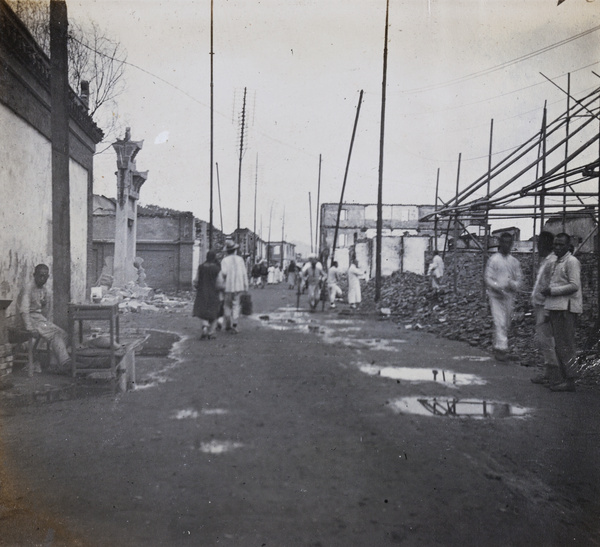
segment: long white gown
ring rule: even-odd
[[[363,275],[363,273],[356,265],[352,264],[348,270],[348,304],[359,304],[361,301],[361,294],[360,279]]]

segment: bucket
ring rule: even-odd
[[[252,303],[251,294],[247,293],[243,293],[241,296],[240,302],[241,306],[241,312],[242,314],[247,316],[252,314],[253,308]]]

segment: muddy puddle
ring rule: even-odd
[[[492,360],[493,359],[489,356],[471,355],[464,355],[462,356],[455,356],[454,355],[453,360],[457,360],[475,362],[484,362]]]
[[[299,311],[294,308],[280,308],[276,312],[254,316],[264,327],[274,330],[300,332],[313,334],[321,336],[323,343],[333,344],[361,350],[374,350],[394,352],[399,352],[399,345],[405,343],[405,340],[399,339],[362,338],[358,336],[364,329],[356,323],[355,319],[328,318],[327,316],[321,316],[304,311]]]
[[[513,404],[481,399],[465,399],[434,397],[406,397],[393,400],[389,403],[393,411],[399,414],[409,414],[425,416],[438,416],[481,419],[496,418],[525,417],[531,413],[530,409]]]
[[[183,343],[189,338],[173,332],[154,329],[150,329],[146,331],[148,337],[140,351],[136,355],[136,381],[135,390],[141,390],[151,388],[170,381],[169,373],[174,368],[182,361],[182,351]]]
[[[399,381],[414,382],[434,382],[452,386],[483,385],[487,382],[482,378],[476,375],[463,373],[459,373],[449,370],[426,368],[401,367],[391,366],[379,366],[371,364],[358,364],[360,371],[372,376],[379,376]]]

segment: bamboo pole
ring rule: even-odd
[[[492,155],[493,149],[493,137],[494,119],[491,119],[490,128],[488,159],[488,173],[486,197],[486,201],[489,201],[491,186]],[[489,237],[490,233],[489,226],[489,207],[486,207],[485,218],[485,227],[483,257],[483,271],[485,271],[488,259],[489,251]],[[483,298],[485,298],[486,288],[484,283],[482,283]]]
[[[333,262],[335,254],[336,247],[339,228],[339,225],[345,190],[349,168],[352,151],[361,107],[363,94],[363,90],[361,90],[359,96],[355,120],[348,154],[344,177],[339,205],[338,204],[338,209],[331,254],[331,262]],[[311,250],[312,248],[312,234],[311,236]],[[312,221],[311,223],[311,230],[312,228]]]
[[[320,240],[319,236],[320,234],[319,230],[320,208],[320,201],[321,179],[321,154],[319,154],[318,182],[317,201],[316,211],[315,230],[315,249],[318,254],[320,251]],[[321,264],[326,269],[328,264]]]
[[[217,182],[218,192],[219,203],[220,217],[220,221],[221,231],[223,234],[223,222],[222,207],[221,196],[220,179],[219,174],[218,163],[216,163]],[[210,241],[209,244],[210,246]]]
[[[256,262],[256,226],[257,204],[257,189],[258,167],[258,152],[256,155],[255,179],[254,207],[253,231],[253,266]]]
[[[565,187],[567,182],[567,165],[566,161],[568,157],[569,131],[569,124],[570,118],[567,116],[565,128],[566,133],[565,144],[565,152],[564,179]],[[568,73],[567,84],[567,113],[569,110],[571,94],[571,75],[572,74]],[[562,227],[562,231],[565,232],[566,216],[566,193],[563,197]]]
[[[458,224],[458,211],[455,216],[454,229],[454,237],[453,268],[453,285],[454,293],[457,293],[458,262]],[[458,196],[459,188],[460,173],[461,161],[462,153],[459,153],[457,170],[456,187],[456,196]]]
[[[434,212],[437,213],[438,200],[439,196],[439,187],[440,171],[440,167],[437,170],[436,182],[434,208]],[[438,216],[439,215],[435,214],[434,221],[434,250],[438,252]]]
[[[521,145],[511,153],[497,163],[492,169],[492,178],[499,175],[526,155],[538,145],[541,137],[541,131]],[[489,174],[486,172],[463,190],[459,197],[462,201],[480,189],[483,184],[486,184]],[[596,100],[596,95],[600,92],[600,88],[596,88],[595,90],[583,99],[588,102],[579,108],[575,110],[575,106],[572,116],[576,116],[584,110],[587,110],[587,106]],[[546,135],[549,136],[563,127],[565,122],[563,115],[557,119],[553,120],[546,128]],[[494,193],[502,190],[508,185],[516,180],[538,163],[538,160],[532,164],[528,165],[525,169],[509,179],[507,183],[496,189]],[[583,130],[594,120],[590,119],[582,124],[575,132],[571,133],[571,137]],[[551,153],[560,147],[564,145],[564,140],[561,140],[548,152]],[[451,199],[449,205],[453,203]]]
[[[308,192],[309,204],[309,222],[310,232],[311,250],[311,254],[314,253],[313,241],[312,224],[312,211],[311,194],[312,193]]]
[[[214,20],[213,13],[213,0],[211,0],[210,39],[210,194],[209,217],[209,223],[208,246],[211,250],[213,242],[213,173],[214,151],[214,88],[213,65],[214,54],[213,47],[213,24]]]
[[[381,115],[380,126],[380,142],[379,165],[377,213],[376,250],[376,276],[374,302],[380,301],[382,266],[382,247],[383,207],[383,174],[384,152],[385,117],[387,76],[388,38],[389,16],[389,0],[386,0],[386,11],[384,41],[383,64],[382,93]]]

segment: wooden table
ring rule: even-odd
[[[109,325],[109,332],[110,346],[106,351],[110,358],[110,370],[116,378],[116,367],[117,363],[116,354],[116,345],[119,341],[119,321],[118,304],[69,304],[68,313],[69,337],[72,347],[72,373],[75,377],[77,373],[77,344],[74,337],[75,323],[79,322],[79,343],[83,343],[83,321],[108,321]],[[93,372],[106,371],[105,367],[96,369],[85,368],[85,372]]]

